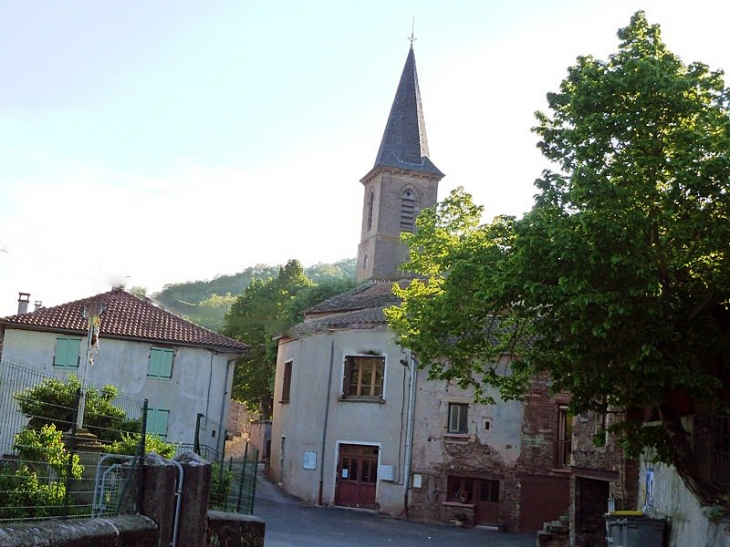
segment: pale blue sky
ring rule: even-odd
[[[617,32],[638,8],[662,26],[665,41],[684,61],[704,61],[713,68],[730,68],[729,7],[725,1],[609,0],[452,1],[405,0],[159,1],[145,0],[24,2],[0,0],[0,250],[0,317],[14,313],[19,290],[50,306],[104,291],[120,281],[158,291],[163,284],[231,274],[257,263],[278,264],[295,257],[307,265],[355,256],[359,238],[362,191],[359,179],[371,169],[407,51],[412,20],[415,16],[415,50],[432,160],[445,174],[439,197],[461,184],[487,207],[487,215],[524,213],[531,205],[532,183],[544,165],[535,147],[533,111],[545,108],[545,93],[556,89],[577,55],[592,54],[604,58],[618,47]]]

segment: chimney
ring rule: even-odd
[[[30,293],[19,292],[18,305],[18,315],[24,314],[28,312],[28,309],[30,300]]]
[[[43,306],[42,301],[40,300],[36,300],[34,303],[34,311],[36,311],[42,308]]]

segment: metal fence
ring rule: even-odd
[[[79,381],[74,378],[58,378],[10,362],[0,362],[0,521],[36,520],[45,518],[103,516],[134,512],[142,474],[135,473],[140,458],[131,456],[123,467],[115,467],[117,462],[105,457],[106,452],[118,450],[124,434],[142,430],[144,421],[145,401],[107,388],[88,388],[82,394]],[[95,507],[98,476],[115,484],[106,487],[102,507]],[[82,395],[86,401],[82,420],[77,420]],[[113,474],[108,472],[109,467],[115,468]]]
[[[90,388],[85,390],[85,404],[80,406],[81,390],[72,378],[57,378],[10,362],[0,362],[0,522],[51,518],[104,517],[138,512],[142,490],[141,455],[144,447],[128,440],[135,437],[123,434],[145,432],[147,406],[144,400],[105,388]],[[253,446],[246,446],[246,454],[242,461],[226,460],[223,448],[226,434],[222,424],[198,416],[193,444],[175,443],[173,457],[192,450],[213,464],[210,504],[212,508],[251,514],[253,510],[258,454]],[[78,421],[79,406],[84,409],[83,420]],[[83,430],[76,427],[83,422]],[[123,449],[126,455],[118,454]]]
[[[253,514],[256,486],[256,481],[258,465],[258,450],[252,444],[247,444],[243,459],[238,461],[231,458],[227,461],[222,461],[213,466],[213,478],[211,488],[210,504],[213,508],[245,514]]]

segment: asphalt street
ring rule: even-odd
[[[535,534],[513,534],[478,528],[458,528],[443,524],[428,524],[395,519],[372,512],[308,505],[286,495],[276,486],[260,476],[257,486],[254,515],[266,521],[265,547],[404,547],[429,545],[433,546],[464,547],[486,546],[491,547],[533,547],[535,543]]]

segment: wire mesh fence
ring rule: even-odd
[[[117,391],[111,386],[81,390],[81,383],[73,374],[60,379],[4,360],[0,364],[0,522],[79,517],[106,517],[138,512],[142,489],[141,456],[150,437],[141,435],[146,429],[147,401]],[[160,443],[155,448],[168,450],[163,456],[171,459],[190,450],[213,463],[210,503],[212,508],[251,514],[253,510],[258,453],[252,445],[247,445],[244,460],[225,459],[224,449],[226,433],[223,425],[198,414],[193,443]],[[83,407],[83,417],[79,419],[78,410]]]
[[[132,454],[139,453],[138,436],[133,436],[143,428],[145,404],[143,400],[119,393],[112,387],[81,389],[81,383],[76,377],[58,378],[8,362],[0,362],[0,522],[65,517],[86,517],[97,511],[101,517],[111,506],[115,515],[125,507],[133,507],[138,485],[133,483],[138,459],[132,457],[125,467],[118,468],[110,475],[105,468],[116,464],[104,458],[105,454],[125,450]],[[116,485],[106,489],[104,510],[94,510],[98,473]],[[86,402],[82,420],[77,415],[82,394]]]

